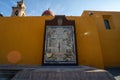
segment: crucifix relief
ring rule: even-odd
[[[76,53],[75,40],[74,21],[70,21],[70,22],[66,20],[65,16],[56,16],[55,19],[54,19],[50,21],[46,21],[46,25],[45,38],[44,56],[42,57],[44,57],[43,62],[43,64],[50,64],[55,65],[58,64],[56,65],[66,64],[64,65],[71,64],[77,64]]]

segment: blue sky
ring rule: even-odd
[[[75,16],[80,16],[84,10],[88,10],[103,11],[119,11],[120,13],[120,0],[24,0],[25,3],[27,7],[26,12],[28,16],[39,16],[41,15],[43,11],[47,10],[49,7],[55,14],[56,15],[63,15],[72,16],[70,15]],[[12,6],[16,6],[17,1],[21,1],[19,0],[0,0],[0,12],[5,16],[11,16],[12,8]]]

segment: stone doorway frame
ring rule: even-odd
[[[58,65],[62,65],[62,66],[66,65],[70,65],[75,66],[73,65],[78,65],[78,61],[77,52],[76,37],[75,24],[75,20],[67,20],[65,16],[63,15],[57,15],[53,18],[55,19],[49,20],[45,20],[45,29],[44,33],[45,31],[44,38],[44,43],[43,54],[42,61],[42,65],[46,65],[50,66],[51,64],[51,66]],[[45,56],[46,50],[45,52],[46,48],[45,50],[46,44],[45,46],[46,42],[46,27],[48,26],[59,26],[57,27],[62,26],[73,26],[74,30],[74,40],[75,54],[75,62],[73,63],[69,63],[65,62],[65,63],[58,62],[52,63],[55,61],[47,63],[45,61]]]

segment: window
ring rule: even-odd
[[[19,7],[21,7],[21,4],[19,4]]]
[[[110,30],[113,29],[114,25],[113,24],[113,20],[111,15],[103,15],[103,19],[105,28],[106,30]]]
[[[104,18],[104,23],[107,30],[111,29],[109,22],[109,20],[105,19]]]
[[[16,12],[15,10],[15,15],[18,16],[18,12],[19,14],[18,9]]]
[[[22,13],[22,16],[25,16],[25,13]]]

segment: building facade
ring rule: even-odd
[[[64,17],[68,20],[72,20],[76,23],[74,25],[76,48],[76,55],[77,65],[85,65],[99,68],[112,67],[120,67],[120,34],[120,12],[114,12],[94,11],[84,11],[82,15],[80,16],[66,16]],[[0,17],[0,64],[2,65],[6,64],[21,65],[43,65],[43,58],[45,45],[46,25],[46,20],[52,20],[57,16],[33,16],[21,17],[17,16],[9,17]],[[14,15],[14,9],[12,15]],[[60,43],[59,41],[59,45],[60,47]]]

